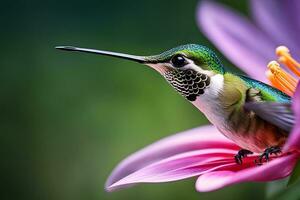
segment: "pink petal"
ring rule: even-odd
[[[287,155],[277,158],[262,166],[258,166],[238,171],[230,171],[228,170],[205,173],[199,177],[196,183],[196,189],[201,192],[206,192],[216,190],[230,185],[239,183],[244,182],[253,182],[270,181],[280,179],[290,175],[293,169],[293,168],[297,161],[297,154],[293,154],[291,155]]]
[[[108,190],[110,191],[126,186],[137,183],[149,183],[166,182],[179,180],[195,176],[211,171],[219,169],[226,169],[231,167],[237,165],[234,160],[233,157],[237,151],[235,150],[224,149],[220,148],[221,149],[206,149],[200,150],[179,154],[157,162],[140,169],[109,186]]]
[[[300,151],[300,85],[298,82],[298,85],[296,89],[296,91],[293,97],[293,109],[296,117],[295,118],[295,124],[291,133],[285,146],[285,150],[294,149]]]
[[[299,81],[295,92],[293,98],[293,110],[296,116],[296,117],[300,117],[300,83]]]
[[[239,150],[238,146],[223,136],[215,127],[211,126],[205,126],[193,129],[163,139],[133,154],[122,161],[114,170],[111,174],[107,181],[105,186],[108,191],[112,185],[117,182],[131,174],[132,174],[139,170],[170,157],[187,152],[193,151],[197,150],[222,148],[226,149]]]
[[[265,73],[268,62],[274,59],[274,54],[275,44],[262,32],[245,18],[235,13],[229,9],[211,1],[204,1],[199,4],[197,11],[197,20],[199,26],[204,33],[229,59],[252,77],[262,81],[266,81]]]
[[[300,35],[300,22],[299,18],[300,0],[277,1],[279,0],[253,0],[251,1],[253,16],[260,28],[266,32],[276,43],[276,45],[284,45],[288,46],[295,55],[295,57],[300,50],[299,33]]]

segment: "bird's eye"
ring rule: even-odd
[[[185,58],[184,57],[184,56],[177,54],[179,55],[175,55],[171,60],[171,64],[172,63],[174,67],[178,68],[182,67],[187,64],[187,62]]]

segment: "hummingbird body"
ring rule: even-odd
[[[262,112],[264,109],[255,109],[260,105],[260,108],[264,108],[259,103],[266,102],[272,102],[290,105],[291,97],[276,89],[259,81],[243,76],[235,75],[225,71],[221,63],[213,51],[201,45],[190,44],[177,47],[157,55],[151,56],[138,56],[99,50],[79,48],[75,47],[56,47],[59,49],[65,50],[86,52],[122,58],[138,62],[149,66],[161,74],[170,84],[175,89],[203,113],[208,119],[220,132],[243,148],[255,152],[263,152],[263,150],[272,147],[280,147],[284,144],[292,125],[290,116],[284,115],[283,116],[266,112]],[[273,119],[278,121],[272,121]]]
[[[229,73],[225,73],[224,75],[216,74],[211,79],[211,85],[207,88],[203,95],[199,96],[193,103],[209,120],[218,130],[241,147],[254,152],[262,152],[267,148],[277,146],[281,147],[284,143],[289,133],[264,120],[254,113],[245,109],[244,107],[245,103],[253,101],[263,101],[263,99],[254,99],[256,98],[260,98],[257,93],[259,91],[252,85],[254,85],[251,79],[247,80],[242,79],[240,76]],[[286,99],[277,100],[284,102],[289,100],[288,98]],[[273,95],[272,97],[276,99]]]

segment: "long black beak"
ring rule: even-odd
[[[56,49],[68,51],[74,51],[90,53],[103,55],[110,56],[114,57],[121,58],[133,61],[140,63],[146,63],[146,61],[145,57],[141,56],[132,55],[121,53],[119,53],[107,51],[92,49],[82,48],[70,46],[57,46]]]

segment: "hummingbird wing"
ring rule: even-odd
[[[250,78],[245,76],[240,77],[248,84],[249,88],[246,95],[246,102],[244,106],[246,110],[252,111],[256,114],[263,119],[276,126],[284,130],[289,132],[292,128],[295,122],[295,117],[291,107],[291,97],[287,95],[279,90],[271,86],[256,80]]]
[[[268,101],[274,102],[289,103],[291,102],[291,97],[279,90],[269,85],[254,79],[244,76],[240,76],[246,83],[248,85],[249,89],[247,94],[247,101]]]
[[[295,123],[295,117],[291,107],[291,104],[289,103],[268,102],[267,102],[248,102],[250,103],[246,103],[244,107],[248,110],[253,112],[266,121],[277,126],[278,127],[288,132],[290,132]]]

